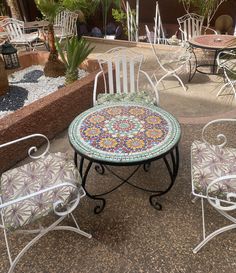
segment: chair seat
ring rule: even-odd
[[[100,104],[106,104],[118,102],[127,101],[131,101],[140,103],[155,104],[157,104],[156,103],[155,99],[150,96],[147,92],[143,91],[139,92],[125,93],[117,93],[113,94],[103,93],[98,94],[97,102],[98,106]]]
[[[39,33],[27,33],[23,34],[21,37],[17,37],[13,39],[11,39],[11,43],[30,43],[34,41],[39,37],[38,34]]]
[[[67,154],[61,153],[52,154],[51,152],[44,157],[24,165],[5,172],[2,174],[1,183],[1,195],[3,203],[25,196],[46,188],[66,182],[78,185],[80,181],[79,182],[77,175],[77,170],[72,159]],[[71,200],[71,195],[75,192],[75,188],[68,186],[61,187],[37,196],[17,203],[11,206],[5,207],[3,215],[6,228],[14,229],[21,227],[41,217],[46,215],[53,210],[53,203],[58,200],[62,201],[64,205]]]
[[[194,141],[191,148],[192,180],[192,184],[193,194],[199,195],[206,196],[206,190],[208,185],[214,180],[223,176],[228,175],[236,174],[236,149],[230,148],[221,148],[216,145],[210,145],[204,142],[198,141]],[[222,184],[216,185],[210,189],[209,195],[212,197],[222,197],[222,199],[225,199],[226,194],[230,192],[236,192],[236,180],[231,179],[226,181]]]

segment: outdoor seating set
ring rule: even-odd
[[[47,30],[49,23],[48,21],[43,21],[25,22],[12,18],[7,18],[2,21],[0,25],[5,31],[7,35],[9,42],[16,46],[21,45],[25,45],[26,49],[33,50],[39,45],[42,45],[42,40],[48,50],[47,34]],[[54,23],[54,29],[55,35],[60,41],[65,38],[73,36],[76,32],[77,28],[76,27],[76,22],[79,14],[66,10],[62,10],[56,17]]]
[[[127,184],[150,193],[149,199],[151,206],[160,211],[162,207],[158,200],[159,196],[166,194],[173,186],[177,177],[179,165],[179,151],[178,146],[181,135],[181,129],[180,125],[174,116],[159,107],[158,85],[167,77],[174,76],[186,92],[185,86],[177,73],[181,70],[186,68],[190,62],[191,54],[187,48],[181,46],[176,56],[174,66],[161,62],[149,30],[146,25],[147,36],[158,64],[165,74],[159,80],[154,73],[155,84],[147,73],[141,69],[143,56],[127,49],[122,47],[112,49],[98,57],[100,70],[95,77],[93,95],[93,107],[77,116],[71,124],[68,131],[70,143],[74,151],[74,159],[67,154],[61,153],[49,153],[49,141],[46,136],[39,134],[34,134],[0,145],[0,148],[5,149],[9,146],[34,138],[43,138],[46,142],[46,149],[38,155],[36,147],[32,147],[28,150],[28,154],[34,161],[7,171],[2,174],[0,202],[1,224],[4,234],[10,266],[11,273],[22,255],[43,236],[52,230],[71,230],[91,239],[91,235],[81,230],[73,214],[81,199],[85,195],[99,203],[94,209],[95,214],[101,213],[107,204],[104,196]],[[228,213],[236,208],[235,200],[236,196],[236,174],[235,170],[236,148],[226,147],[227,141],[226,135],[217,134],[217,139],[223,141],[219,144],[212,145],[206,140],[205,131],[212,125],[218,122],[236,122],[234,119],[228,120],[224,119],[210,122],[203,128],[202,141],[194,141],[191,150],[192,193],[202,201],[203,241],[192,251],[197,252],[210,240],[216,235],[236,227],[236,219]],[[130,181],[133,176],[141,166],[147,172],[153,162],[162,158],[170,177],[170,182],[164,190],[151,190],[147,188],[143,188]],[[41,218],[49,214],[53,212],[59,217],[50,227],[22,231],[38,234],[22,250],[15,259],[12,258],[7,236],[9,231],[20,229],[33,222],[40,222]],[[90,194],[86,187],[87,179],[90,169],[94,165],[96,171],[101,175],[107,172],[119,179],[120,183],[112,189],[101,194]],[[39,38],[38,33],[24,33],[22,22],[12,19],[7,19],[2,26],[6,28],[11,43],[18,44],[23,44],[32,49],[32,44]],[[217,230],[207,236],[205,230],[205,215],[203,203],[205,198],[219,213],[234,223]],[[201,31],[203,19],[192,15],[191,19],[179,18],[179,23],[183,24],[182,39],[190,44],[193,36],[198,36]],[[73,34],[75,30],[76,15],[68,18],[69,14],[65,12],[58,17],[55,24],[60,27],[60,39]],[[221,48],[214,59],[225,74],[226,82],[218,94],[226,87],[231,86],[235,94],[235,89],[229,75],[230,67],[230,61],[225,58],[226,54],[233,55],[230,51],[222,51]],[[125,178],[115,173],[109,166],[136,166],[130,175]],[[139,82],[141,75],[145,78],[153,91],[140,90]],[[67,215],[72,217],[75,227],[59,225]],[[104,81],[104,93],[97,94],[98,80],[101,76]],[[192,20],[198,31],[188,25]],[[216,74],[216,62],[212,66]],[[65,18],[68,24],[62,23]]]

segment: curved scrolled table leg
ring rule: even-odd
[[[97,214],[101,213],[105,207],[106,203],[106,201],[105,199],[100,197],[96,197],[95,195],[91,195],[87,190],[86,187],[86,183],[87,177],[93,163],[93,162],[90,161],[83,175],[83,167],[84,159],[85,158],[81,157],[80,164],[80,172],[82,179],[82,185],[85,191],[87,196],[92,199],[96,201],[100,201],[101,203],[101,205],[96,205],[94,209],[94,213]],[[101,165],[103,168],[103,169],[105,168]],[[95,168],[96,170],[96,167]]]
[[[149,163],[144,163],[143,166],[144,171],[147,172],[148,172],[151,166],[151,162],[147,162]]]
[[[95,167],[96,172],[102,175],[105,173],[105,169],[103,165],[101,164],[96,164]]]
[[[149,199],[150,203],[155,209],[160,210],[162,209],[162,205],[157,201],[158,197],[163,195],[167,193],[173,186],[178,173],[179,163],[179,155],[178,146],[176,146],[174,150],[170,151],[170,156],[172,164],[172,166],[171,166],[165,156],[164,158],[163,158],[169,174],[170,175],[170,179],[171,181],[169,185],[166,189],[155,194],[151,195]]]

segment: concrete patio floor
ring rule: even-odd
[[[236,260],[235,254],[236,248],[235,231],[226,232],[215,238],[209,243],[197,254],[192,253],[193,247],[201,241],[201,213],[200,200],[193,204],[191,200],[190,147],[193,140],[201,138],[201,130],[203,123],[216,117],[236,117],[235,111],[235,102],[227,97],[216,98],[216,94],[222,83],[222,79],[216,76],[206,76],[197,74],[191,83],[187,83],[188,93],[184,91],[176,82],[171,79],[165,82],[165,89],[160,84],[160,105],[175,115],[180,120],[182,131],[182,136],[180,144],[180,166],[179,173],[174,186],[169,193],[159,199],[163,207],[162,211],[158,211],[151,207],[148,200],[150,195],[126,185],[107,196],[107,205],[104,211],[97,216],[92,212],[96,203],[85,196],[74,213],[82,229],[92,234],[92,240],[71,232],[56,231],[49,234],[38,242],[22,259],[14,271],[20,273],[57,273],[85,273],[89,272],[98,273],[134,273],[138,272],[149,273],[220,273],[235,272]],[[133,182],[143,185],[147,183],[153,188],[156,184],[160,188],[168,182],[169,177],[163,161],[155,161],[147,173],[140,169],[133,178]],[[118,181],[107,173],[102,176],[92,170],[88,178],[88,190],[98,193],[115,185]],[[51,141],[51,151],[67,151],[74,153],[68,141],[67,131],[64,131]],[[207,226],[211,231],[227,223],[222,217],[207,204],[206,206]],[[149,48],[133,48],[137,51],[141,50],[145,57],[144,70],[151,74],[156,67],[156,61]],[[0,237],[0,273],[7,272],[8,263],[3,241],[3,235],[1,232]],[[12,234],[10,240],[15,251],[26,242],[28,236]],[[229,134],[230,144],[236,146],[235,132],[236,126],[225,126],[220,128]],[[94,55],[106,51],[112,45],[96,44]],[[114,169],[125,177],[131,172],[132,167],[115,167]],[[43,220],[44,226],[51,221],[51,216]],[[183,74],[183,79],[186,84],[187,75]]]

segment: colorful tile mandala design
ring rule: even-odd
[[[127,102],[117,104],[96,106],[80,114],[72,123],[69,128],[69,136],[72,146],[80,153],[88,157],[96,160],[116,163],[121,162],[137,162],[158,157],[172,148],[179,141],[181,132],[179,124],[177,120],[172,115],[160,108],[152,105],[145,105]]]

